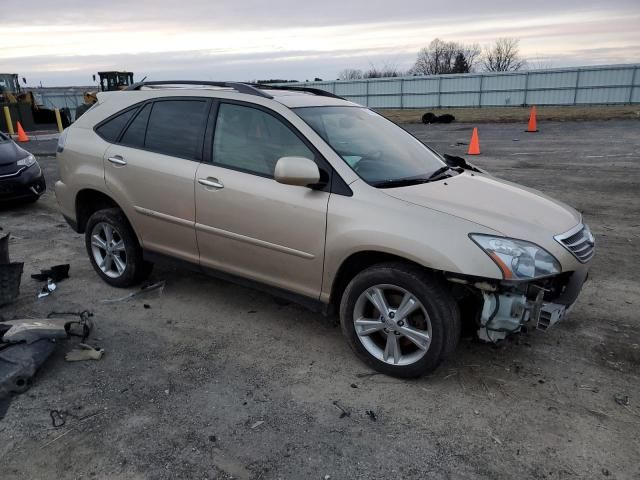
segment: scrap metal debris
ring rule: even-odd
[[[165,280],[159,282],[151,284],[143,285],[139,290],[130,293],[122,297],[117,298],[113,299],[106,299],[99,301],[102,303],[115,303],[125,301],[142,294],[145,294],[154,291],[158,291],[158,295],[162,295],[165,285]]]
[[[52,293],[57,289],[57,284],[55,283],[50,279],[48,279],[47,284],[43,286],[38,294],[38,299],[43,298],[48,296]]]
[[[334,402],[333,400],[333,405],[341,411],[340,418],[350,417],[351,413],[347,410],[341,406],[337,400],[335,400]]]
[[[33,378],[37,371],[53,352],[61,339],[77,336],[84,342],[90,333],[91,327],[90,317],[93,315],[88,311],[82,312],[61,312],[57,316],[73,314],[79,316],[79,320],[72,320],[61,318],[24,319],[0,321],[0,420],[4,417],[13,395],[25,392],[30,386]],[[57,312],[52,312],[51,317]]]
[[[11,303],[17,299],[19,295],[19,291],[24,264],[21,262],[11,262],[10,259],[8,246],[10,234],[7,234],[0,238],[0,306]]]

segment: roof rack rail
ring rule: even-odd
[[[236,90],[237,92],[272,99],[273,97],[252,85],[244,83],[238,82],[201,81],[189,80],[175,80],[171,81],[148,81],[138,82],[129,86],[124,90],[138,90],[144,86],[180,85],[214,86],[224,88],[230,88]]]
[[[319,96],[329,97],[343,100],[347,100],[346,99],[327,91],[321,89],[309,87],[293,86],[278,85],[260,84],[249,84],[256,88],[263,89],[286,90],[294,91],[298,91],[310,93]]]

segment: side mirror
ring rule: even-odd
[[[299,186],[309,186],[320,182],[320,172],[315,162],[309,159],[302,157],[282,157],[277,162],[275,168],[274,177],[276,181],[283,184]]]

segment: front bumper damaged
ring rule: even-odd
[[[494,342],[504,339],[507,335],[521,331],[523,326],[534,329],[546,330],[560,321],[569,313],[571,306],[544,301],[544,290],[540,290],[539,294],[532,301],[524,294],[519,295],[512,293],[492,293],[482,292],[484,302],[480,318],[480,325],[477,333],[479,338],[484,341]]]
[[[477,279],[447,278],[452,282],[464,285],[473,292],[478,306],[477,323],[477,335],[483,341],[496,342],[505,338],[509,335],[524,330],[546,330],[565,318],[570,312],[588,276],[588,271],[586,267],[580,271],[568,272],[545,278],[523,282],[507,281],[498,282],[489,280]]]

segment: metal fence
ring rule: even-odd
[[[75,114],[77,107],[84,103],[83,95],[87,88],[83,87],[70,87],[68,88],[39,88],[33,89],[34,96],[37,104],[49,109],[59,109],[68,108],[70,112],[72,120],[75,120]],[[95,91],[95,86],[92,90]]]
[[[640,64],[626,64],[524,71],[503,73],[476,73],[376,79],[291,83],[282,85],[311,87],[325,90],[357,103],[374,108],[421,108],[550,105],[640,104]]]

